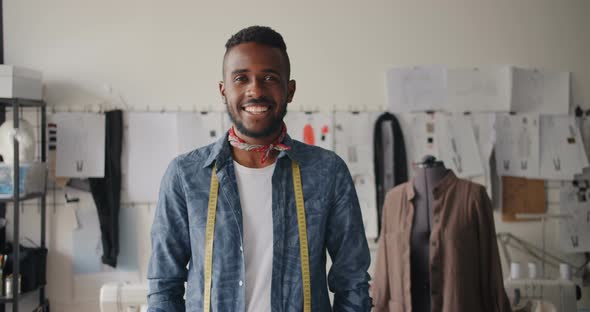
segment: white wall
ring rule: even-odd
[[[590,1],[583,0],[413,1],[390,0],[360,1],[281,1],[257,0],[248,2],[148,1],[4,0],[5,63],[43,70],[46,85],[45,96],[49,104],[60,109],[80,110],[94,107],[108,98],[107,85],[123,96],[130,110],[224,110],[216,88],[221,76],[221,61],[226,39],[242,27],[254,24],[270,25],[282,33],[287,43],[292,65],[292,75],[299,85],[291,110],[383,109],[385,102],[384,70],[390,66],[424,64],[443,64],[451,66],[516,65],[571,71],[573,79],[573,103],[590,109]],[[65,229],[73,222],[66,206],[58,205],[50,214],[49,294],[58,311],[96,310],[96,302],[90,304],[75,292],[84,281],[75,280],[71,272],[71,237]],[[540,223],[508,224],[497,221],[497,231],[511,231],[540,245]],[[147,235],[151,212],[147,208],[140,232],[146,237],[140,244],[142,258],[141,271],[144,276],[149,248]],[[548,224],[548,245],[551,251],[558,251],[555,221]],[[558,210],[558,184],[549,188],[549,211]],[[23,218],[27,231],[34,233],[37,224],[33,211],[31,217]],[[57,194],[57,203],[63,202],[63,194]]]

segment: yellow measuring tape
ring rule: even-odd
[[[309,259],[306,220],[300,168],[296,162],[292,161],[292,169],[294,189],[296,202],[299,233],[300,251],[303,291],[303,312],[311,312],[311,295]],[[213,245],[215,220],[218,195],[219,183],[216,174],[216,166],[214,165],[212,173],[208,207],[206,230],[205,259],[205,269],[204,276],[205,280],[204,287],[204,312],[209,312],[211,303],[211,283],[212,267]]]

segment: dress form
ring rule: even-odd
[[[421,163],[416,164],[413,181],[415,193],[413,201],[414,209],[414,213],[411,237],[411,278],[412,310],[416,312],[431,312],[430,264],[429,252],[432,214],[434,209],[433,204],[433,190],[440,180],[441,181],[448,172],[442,161],[437,161],[433,156],[425,156]]]

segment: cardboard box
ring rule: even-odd
[[[40,71],[33,70],[21,67],[9,65],[0,65],[0,98],[19,98],[35,100],[42,100],[42,75]]]

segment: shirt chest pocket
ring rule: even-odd
[[[319,242],[323,242],[323,229],[325,229],[325,223],[327,212],[327,208],[323,206],[323,202],[317,198],[304,201],[306,227],[309,244],[313,244],[315,242],[309,241],[310,236],[314,238],[313,240]],[[290,234],[288,240],[290,246],[298,246],[299,242],[299,225],[296,206],[294,200],[293,201],[292,205],[289,205],[287,214],[288,216],[287,233]]]

